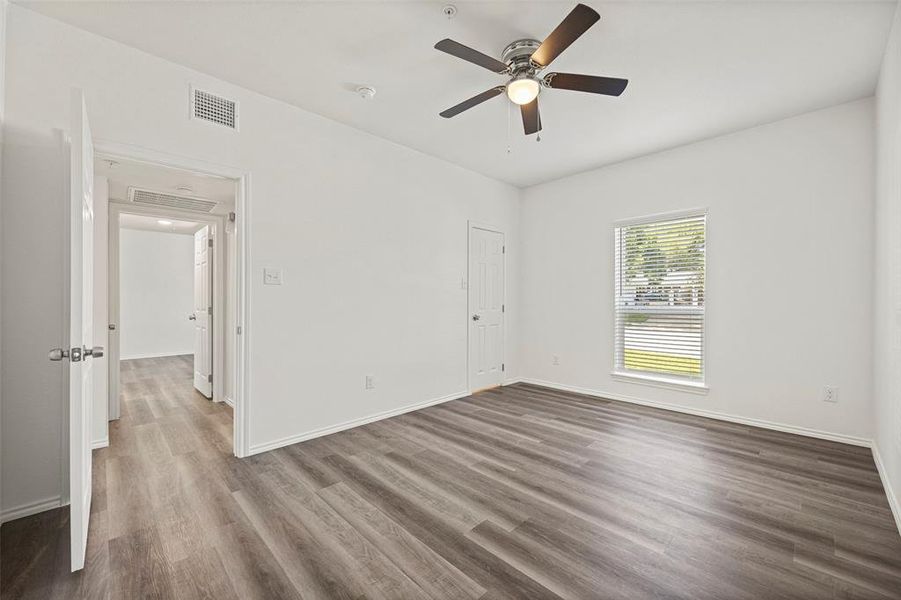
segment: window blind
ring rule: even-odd
[[[615,371],[659,376],[701,382],[704,378],[705,279],[706,256],[706,213],[654,221],[643,220],[615,227]]]

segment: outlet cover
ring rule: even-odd
[[[366,375],[368,376],[365,376],[365,389],[370,390],[375,388],[375,385],[374,376],[370,375]]]
[[[263,281],[264,285],[282,285],[283,281],[282,274],[282,270],[277,268],[267,268],[269,267],[263,269]]]
[[[836,403],[838,402],[838,388],[834,386],[826,386],[823,391],[823,402]]]

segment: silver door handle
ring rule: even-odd
[[[69,350],[60,348],[54,348],[49,351],[48,356],[49,360],[54,361],[60,361],[64,358],[69,358]]]
[[[54,361],[60,361],[65,358],[69,359],[73,362],[78,362],[82,360],[82,348],[78,347],[74,347],[70,350],[59,348],[54,348],[49,351],[48,356],[49,360]]]
[[[480,319],[480,315],[476,314],[472,316],[472,320],[475,321],[481,320]]]
[[[83,356],[87,357],[91,356],[95,358],[101,358],[104,354],[104,348],[101,346],[95,346],[91,348],[85,348],[83,351]]]
[[[196,316],[195,314],[191,314],[187,319],[193,321],[196,320]]]

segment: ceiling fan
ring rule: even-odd
[[[629,81],[625,79],[566,73],[548,73],[542,77],[540,73],[549,66],[551,62],[599,20],[600,16],[594,9],[579,3],[542,43],[533,39],[520,39],[509,44],[503,52],[501,61],[450,39],[440,40],[434,48],[510,78],[506,84],[492,88],[439,113],[443,118],[450,118],[459,114],[505,92],[511,101],[520,106],[525,135],[537,133],[542,129],[538,101],[542,88],[562,89],[614,96],[622,94]]]

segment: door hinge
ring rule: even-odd
[[[506,246],[504,244],[502,247],[502,254],[505,254],[506,250]]]
[[[506,371],[505,370],[505,365],[506,364],[502,363],[502,372]]]
[[[502,304],[502,313],[505,313],[505,304]]]
[[[208,247],[212,248],[213,246],[213,238],[208,238]]]
[[[236,329],[236,333],[237,335],[241,335],[242,333],[242,328],[241,326],[237,326]]]
[[[208,308],[208,315],[213,315],[213,307],[211,306],[209,307]]]
[[[209,374],[207,378],[209,383],[211,383],[213,382],[213,378],[212,374]]]

